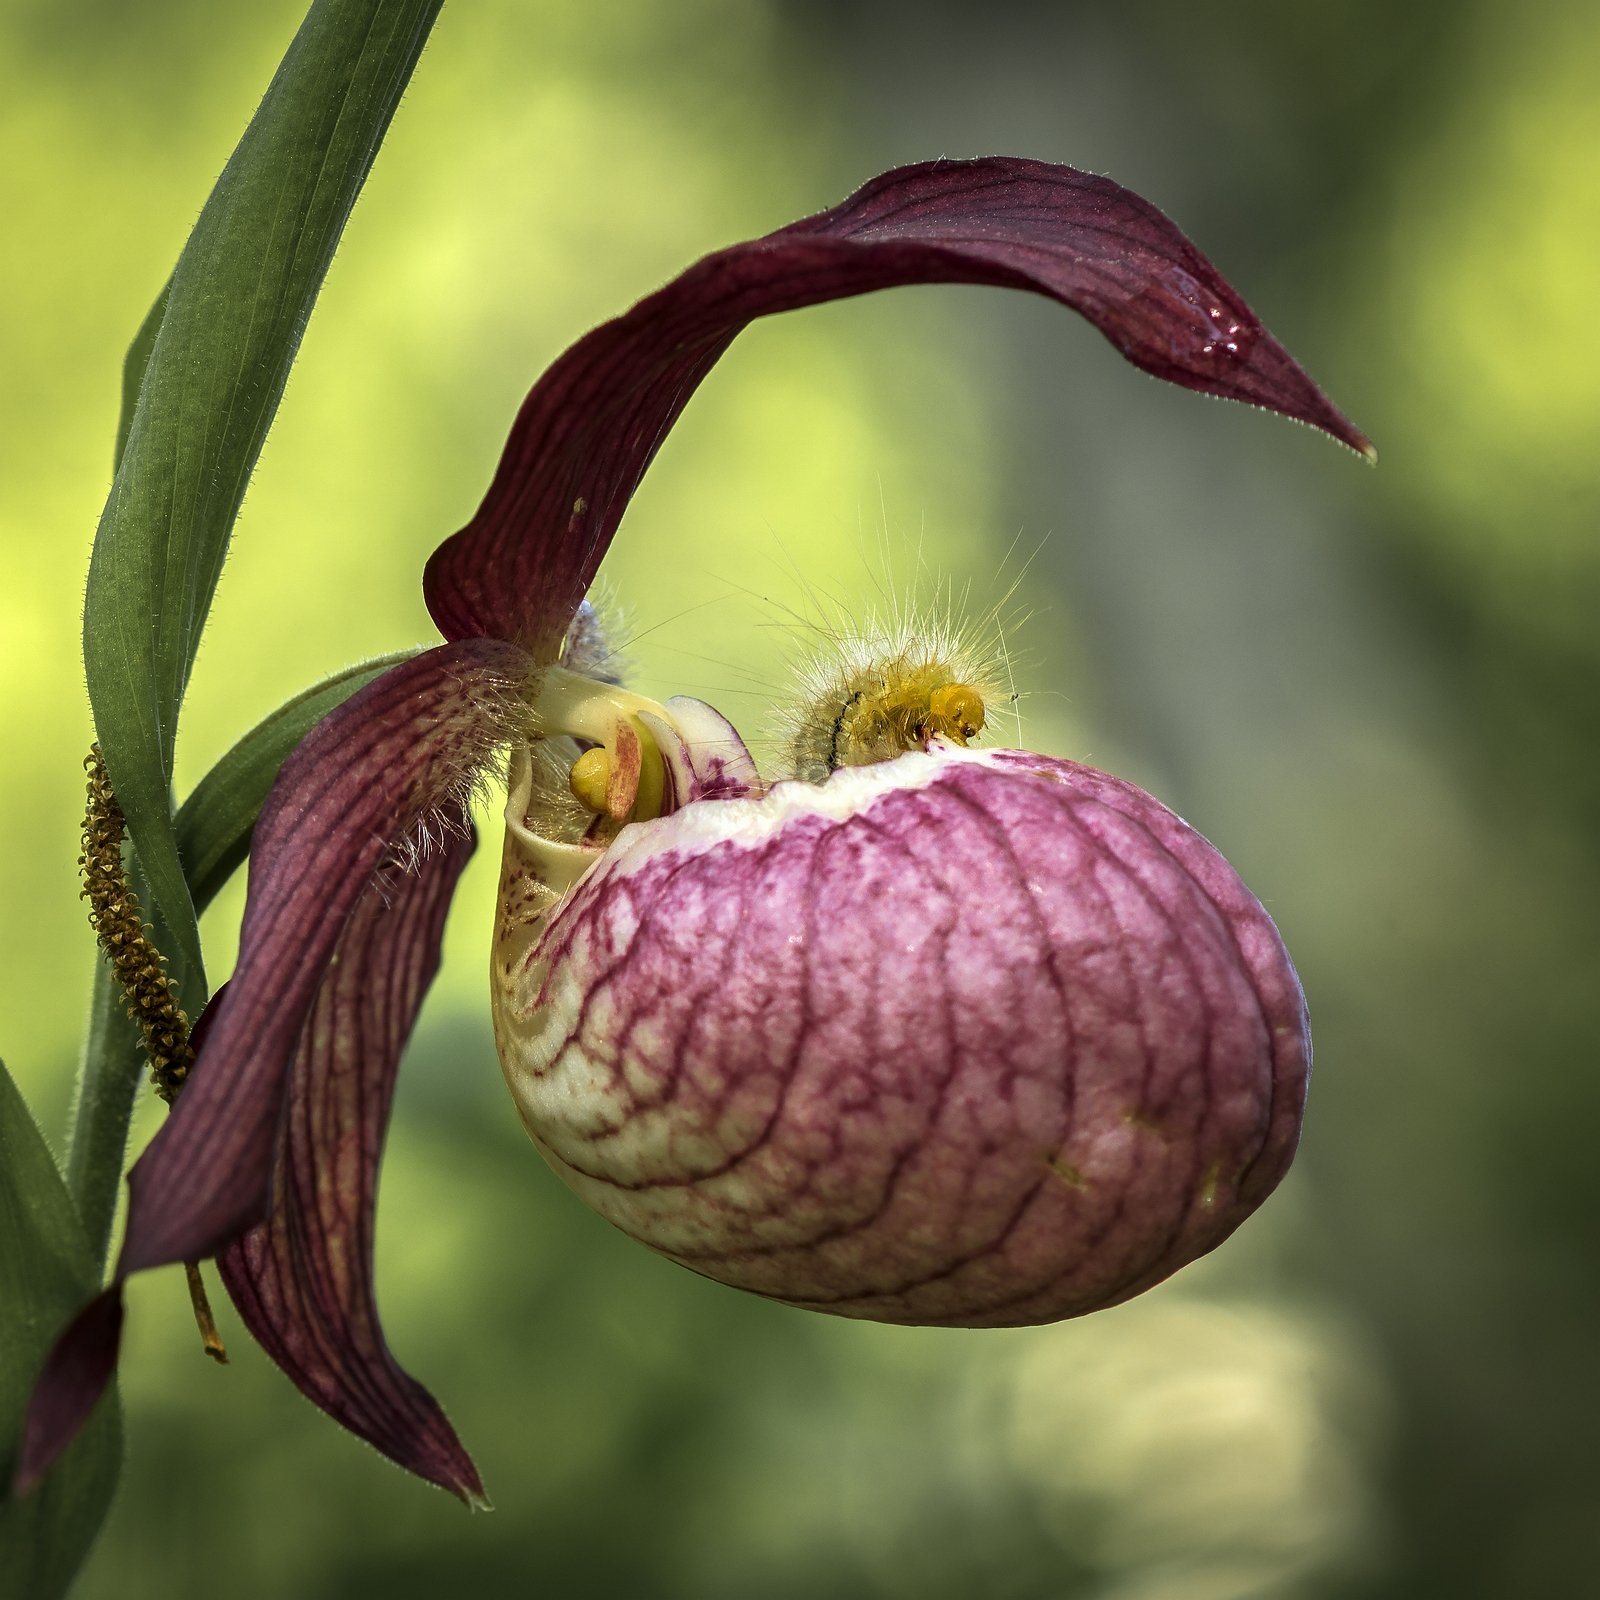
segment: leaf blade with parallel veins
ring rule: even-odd
[[[120,430],[118,467],[94,543],[85,608],[85,667],[99,740],[159,915],[173,936],[169,955],[191,1005],[204,996],[197,922],[180,863],[170,795],[177,716],[238,509],[341,231],[442,0],[316,0],[200,216],[163,296],[146,319],[129,352],[125,392],[136,396]]]

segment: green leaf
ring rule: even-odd
[[[254,822],[284,760],[314,724],[387,669],[414,656],[418,651],[407,649],[343,670],[306,690],[283,705],[237,742],[216,764],[186,800],[177,817],[178,844],[187,880],[197,911],[203,910],[247,855]]]
[[[171,802],[171,774],[178,713],[234,521],[338,238],[430,30],[442,0],[315,0],[237,149],[221,175],[174,270],[161,314],[147,318],[129,354],[126,383],[137,388],[114,481],[96,536],[85,603],[85,666],[98,736],[158,913],[172,933],[171,965],[191,999],[203,980],[196,916],[182,873]]]
[[[0,1497],[11,1481],[23,1414],[34,1380],[50,1346],[67,1321],[100,1286],[70,1198],[44,1140],[8,1072],[0,1062],[0,1273]],[[66,1593],[108,1511],[121,1463],[121,1424],[115,1393],[105,1398],[51,1475],[23,1502],[0,1498],[0,1600],[51,1600]]]
[[[112,472],[122,465],[122,454],[128,447],[128,431],[133,425],[133,410],[139,403],[139,392],[144,386],[144,374],[150,363],[150,352],[155,348],[156,336],[161,330],[161,320],[167,313],[167,296],[172,293],[172,278],[167,278],[156,298],[156,302],[145,314],[122,362],[122,407],[117,413],[117,445],[111,460]]]

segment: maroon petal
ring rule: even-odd
[[[207,1257],[265,1218],[291,1063],[321,982],[352,914],[386,860],[430,827],[504,735],[506,716],[529,665],[519,652],[494,641],[438,647],[391,669],[316,725],[286,763],[256,826],[239,960],[232,979],[216,1004],[192,1078],[167,1122],[131,1172],[128,1223],[118,1276],[164,1263]]]
[[[370,968],[375,940],[397,942],[394,998],[425,985],[436,961],[437,928],[470,842],[465,832],[462,794],[493,750],[518,726],[519,697],[533,668],[525,653],[496,641],[476,640],[428,651],[387,671],[313,728],[284,765],[254,830],[249,891],[236,971],[201,1019],[194,1072],[174,1111],[129,1175],[130,1200],[124,1245],[112,1287],[88,1305],[57,1343],[34,1390],[20,1475],[31,1481],[46,1470],[85,1420],[113,1371],[122,1312],[121,1281],[134,1270],[212,1255],[267,1218],[291,1071],[320,991],[347,937],[358,941]],[[432,1424],[417,1446],[422,1472],[467,1497],[482,1495],[472,1466],[424,1392],[410,1386],[411,1414]],[[327,1230],[305,1260],[332,1259],[344,1240]],[[323,1149],[338,1171],[333,1182],[348,1194],[348,1151]],[[384,936],[370,928],[386,894],[398,909]],[[386,1041],[374,1071],[387,1082],[399,1050]],[[386,1360],[372,1313],[369,1375]],[[408,1002],[398,1036],[408,1033],[416,1005]],[[390,1363],[395,1394],[411,1383]],[[372,1080],[362,1078],[361,1096],[373,1100]]]
[[[116,1283],[88,1302],[55,1342],[37,1381],[27,1410],[12,1491],[17,1499],[27,1494],[51,1468],[88,1419],[107,1388],[116,1367],[124,1311],[121,1285]]]
[[[373,1288],[373,1229],[378,1169],[398,1062],[439,961],[441,933],[455,884],[472,851],[470,824],[458,810],[444,846],[415,872],[378,879],[351,916],[301,1037],[291,1073],[288,1111],[269,1221],[227,1248],[218,1259],[224,1281],[251,1333],[305,1394],[339,1422],[402,1466],[478,1505],[486,1504],[481,1482],[461,1443],[430,1394],[395,1363],[382,1334]]]
[[[1134,365],[1188,388],[1263,406],[1317,426],[1370,457],[1372,446],[1329,402],[1210,263],[1159,210],[1106,178],[1034,161],[991,158],[927,163],[882,174],[835,209],[705,257],[665,287],[577,342],[539,380],[522,407],[488,493],[471,523],[434,553],[424,581],[430,611],[446,638],[513,638],[549,660],[591,579],[645,470],[690,396],[737,334],[754,318],[902,284],[945,281],[1038,291],[1084,314]]]

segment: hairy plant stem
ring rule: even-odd
[[[98,1271],[103,1274],[108,1258],[133,1108],[146,1063],[138,1030],[123,1011],[120,990],[105,959],[97,965],[89,1018],[76,1085],[65,1177]]]

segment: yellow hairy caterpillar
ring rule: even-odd
[[[993,705],[1014,701],[1015,695],[1000,691],[1004,649],[988,642],[989,626],[955,624],[946,605],[930,616],[896,608],[887,618],[871,615],[860,625],[842,621],[827,631],[826,645],[798,668],[793,699],[777,716],[785,775],[818,784],[839,768],[889,760],[938,736],[963,745],[983,731]]]

